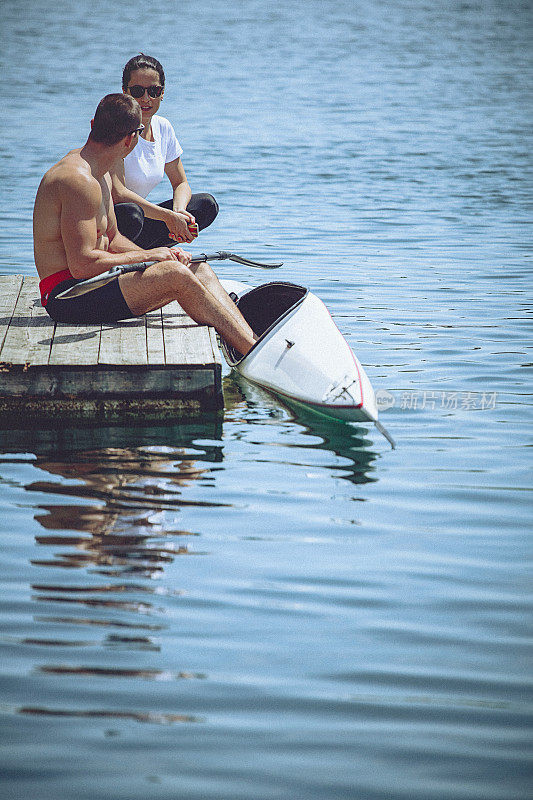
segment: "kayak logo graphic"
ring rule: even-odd
[[[379,389],[375,394],[375,396],[378,412],[382,412],[387,410],[391,408],[395,405],[395,399],[393,395],[388,391],[383,389]]]

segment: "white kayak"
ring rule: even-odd
[[[324,303],[314,294],[304,287],[286,282],[270,282],[254,288],[237,281],[222,280],[222,285],[234,300],[242,314],[260,338],[245,357],[223,341],[222,350],[228,365],[248,380],[275,393],[291,403],[304,406],[325,416],[349,422],[374,422],[394,448],[394,441],[379,422],[375,394],[369,379],[362,366],[337,327]]]

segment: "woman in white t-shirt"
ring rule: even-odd
[[[165,76],[162,65],[153,57],[141,54],[129,60],[123,70],[123,92],[134,97],[141,106],[144,129],[134,150],[123,160],[116,164],[112,174],[112,193],[119,231],[128,238],[144,249],[168,245],[178,242],[191,242],[195,236],[193,222],[200,230],[211,224],[218,212],[218,205],[212,195],[204,193],[192,195],[181,159],[182,150],[170,122],[157,114],[164,95]],[[146,199],[151,190],[162,180],[165,174],[172,184],[173,196],[170,200],[157,205]]]

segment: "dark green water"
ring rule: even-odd
[[[122,64],[140,49],[161,58],[168,76],[162,112],[172,121],[185,151],[183,160],[194,191],[213,191],[222,211],[198,246],[285,260],[276,277],[308,285],[324,300],[383,398],[382,420],[398,443],[396,452],[375,431],[296,415],[269,396],[226,374],[224,418],[172,426],[88,429],[0,430],[1,579],[0,756],[2,798],[165,800],[525,800],[531,796],[531,290],[531,94],[531,12],[525,1],[432,2],[421,0],[209,3],[93,3],[90,10],[69,0],[21,4],[8,0],[2,7],[3,127],[0,143],[0,273],[32,273],[31,211],[38,182],[46,168],[86,137],[96,104],[104,94],[119,89]],[[219,275],[257,283],[263,274],[230,264],[218,267]]]

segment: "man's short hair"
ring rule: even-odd
[[[142,113],[139,105],[135,99],[127,95],[117,93],[107,95],[101,100],[96,110],[89,139],[95,142],[110,146],[117,144],[120,140],[134,131],[140,124]]]

